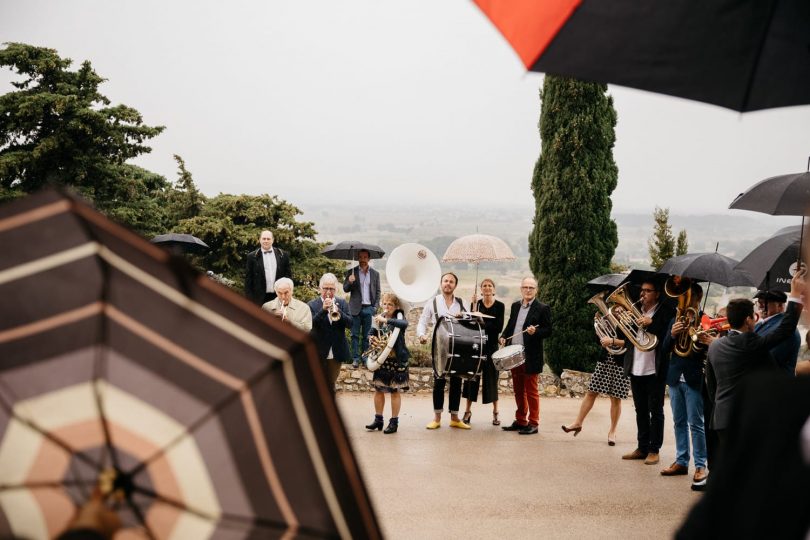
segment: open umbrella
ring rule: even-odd
[[[790,290],[790,282],[796,269],[799,252],[799,243],[803,227],[797,226],[792,226],[781,229],[753,250],[734,268],[750,277],[751,282],[757,284],[757,289],[766,290],[774,289],[786,292]]]
[[[602,275],[587,282],[586,287],[590,292],[595,293],[606,290],[614,289],[620,285],[628,275],[624,273],[611,273],[609,274]]]
[[[68,195],[48,190],[0,207],[0,363],[0,537],[50,538],[56,536],[98,484],[124,497],[119,514],[129,535],[152,538],[377,537],[381,536],[338,412],[309,336],[281,322],[241,297]]]
[[[754,211],[772,215],[802,216],[802,220],[796,261],[799,261],[803,239],[803,229],[805,221],[805,214],[810,206],[810,159],[808,159],[808,172],[798,173],[772,177],[761,181],[736,197],[729,207],[731,209],[740,209]]]
[[[480,262],[514,260],[515,257],[510,247],[501,239],[491,235],[481,234],[476,233],[458,238],[449,245],[441,260],[445,262],[461,262],[474,263],[476,270],[475,280],[477,293],[478,281],[478,266]]]
[[[377,245],[358,241],[342,241],[338,243],[329,245],[320,252],[329,259],[348,260],[357,260],[357,253],[362,250],[369,251],[369,259],[380,259],[385,255],[385,251]]]
[[[170,233],[153,237],[150,241],[155,244],[168,249],[172,252],[179,254],[184,252],[189,253],[204,253],[210,249],[208,245],[200,239],[190,234]]]
[[[729,287],[734,286],[755,286],[750,277],[734,269],[738,261],[715,252],[708,253],[692,253],[673,257],[667,260],[658,272],[674,275],[679,275],[697,281],[704,281],[716,283]]]
[[[709,103],[743,112],[810,103],[810,50],[807,38],[810,34],[810,4],[805,0],[675,0],[664,2],[639,2],[635,0],[558,0],[539,2],[535,0],[474,0],[517,52],[527,69],[589,81],[616,84]]]

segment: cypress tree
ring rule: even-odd
[[[541,154],[535,166],[532,185],[535,202],[534,225],[529,238],[530,266],[538,281],[540,299],[551,306],[554,333],[546,342],[546,360],[553,371],[559,374],[565,368],[591,371],[599,354],[599,346],[593,330],[593,307],[587,304],[589,294],[585,287],[587,281],[610,271],[610,265],[618,240],[616,224],[610,217],[612,206],[610,196],[617,184],[618,171],[612,155],[615,138],[616,112],[605,85],[546,75],[541,93],[542,105],[539,126],[541,141]]]

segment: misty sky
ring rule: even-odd
[[[149,125],[166,125],[166,131],[152,142],[153,152],[135,162],[175,181],[174,153],[182,155],[204,193],[271,193],[297,204],[355,201],[381,205],[447,202],[531,206],[530,178],[540,147],[538,132],[540,74],[526,74],[516,55],[478,9],[467,0],[411,0],[407,2],[300,0],[208,1],[0,0],[0,42],[17,41],[51,47],[75,61],[90,60],[99,74],[109,79],[101,89],[112,101],[136,107]],[[610,86],[619,118],[615,154],[620,184],[613,196],[615,210],[650,212],[656,204],[678,213],[723,213],[736,194],[767,176],[805,171],[810,153],[810,106],[741,114],[709,105]],[[10,91],[8,72],[0,74],[0,92]]]

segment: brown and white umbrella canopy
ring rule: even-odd
[[[119,512],[125,527],[116,538],[379,537],[379,529],[344,430],[309,337],[275,318],[129,231],[113,223],[71,195],[49,190],[0,207],[0,492],[0,537],[48,538],[59,534],[100,481],[121,500]]]
[[[478,263],[488,261],[499,261],[514,260],[515,256],[506,242],[496,236],[475,233],[458,238],[449,245],[441,260],[445,262],[461,262],[474,263],[476,267],[475,283],[477,292],[478,282]]]

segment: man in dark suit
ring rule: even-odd
[[[514,421],[511,425],[501,428],[506,431],[516,431],[523,435],[538,433],[540,403],[539,399],[538,378],[543,368],[543,339],[549,337],[552,331],[551,311],[549,306],[536,300],[537,290],[537,282],[533,277],[522,279],[521,288],[522,299],[512,304],[508,323],[500,338],[501,344],[520,344],[524,346],[525,363],[511,370],[514,392],[517,408]]]
[[[726,337],[715,340],[710,346],[708,354],[709,360],[707,379],[710,395],[714,395],[714,412],[709,426],[718,433],[720,444],[719,454],[723,456],[729,436],[730,423],[740,385],[747,376],[759,369],[778,369],[770,352],[775,345],[789,338],[794,332],[802,310],[802,301],[801,296],[805,290],[804,271],[796,272],[791,282],[791,289],[785,314],[777,328],[763,337],[754,332],[755,325],[753,303],[747,299],[734,299],[727,305],[727,316],[731,329]]]
[[[761,319],[755,326],[755,333],[759,335],[764,336],[776,329],[784,316],[785,303],[788,299],[784,292],[775,290],[759,291],[755,297],[758,301]],[[771,350],[771,354],[779,367],[791,376],[795,376],[795,370],[801,343],[801,337],[797,329],[792,336],[778,344]]]
[[[276,298],[276,294],[273,288],[275,281],[283,277],[292,278],[288,256],[279,248],[273,248],[274,237],[271,231],[265,230],[260,233],[260,248],[249,253],[247,257],[245,280],[245,295],[256,304],[260,306]]]
[[[359,250],[358,255],[358,265],[347,272],[343,285],[343,292],[350,293],[349,310],[353,320],[351,339],[351,347],[354,367],[358,367],[362,352],[368,349],[368,335],[371,329],[372,319],[379,305],[380,295],[380,277],[378,272],[369,266],[370,253],[366,250]]]
[[[633,452],[623,455],[621,459],[634,460],[644,460],[644,464],[653,465],[659,463],[659,451],[663,443],[665,378],[667,374],[669,361],[668,355],[659,353],[674,313],[672,308],[659,301],[660,289],[658,281],[650,280],[641,284],[641,316],[636,322],[641,329],[656,336],[658,341],[655,349],[648,351],[639,350],[625,339],[617,339],[617,346],[627,347],[624,357],[624,367],[625,375],[629,375],[636,416],[638,446]]]
[[[351,359],[349,348],[345,334],[346,329],[352,327],[352,317],[349,313],[348,306],[345,300],[335,297],[338,281],[335,275],[327,272],[320,278],[320,288],[321,296],[310,301],[309,305],[312,315],[312,334],[331,390],[334,391],[334,387],[340,371],[340,364]]]

